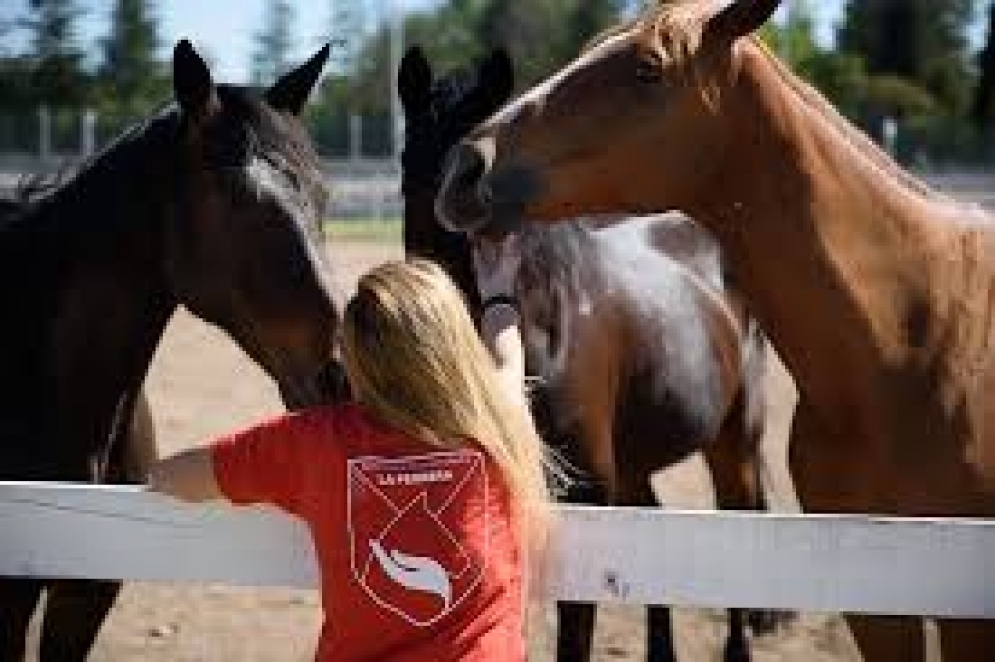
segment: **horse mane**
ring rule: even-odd
[[[0,215],[0,235],[43,217],[49,217],[49,222],[64,227],[76,218],[85,217],[108,218],[114,216],[111,210],[125,200],[137,201],[143,204],[150,202],[146,191],[121,186],[122,179],[148,170],[150,157],[159,157],[165,169],[175,168],[175,150],[183,118],[176,104],[170,102],[145,119],[129,126],[100,151],[75,167],[66,167],[56,173],[31,176],[20,182],[13,202],[21,207],[20,212]],[[218,85],[217,90],[225,107],[244,119],[252,129],[251,140],[265,150],[279,153],[301,168],[302,173],[317,172],[319,161],[303,129],[263,112],[254,92],[240,86]],[[86,200],[97,206],[90,215],[81,208]],[[164,182],[156,181],[154,172],[148,175],[149,186],[161,186]],[[324,186],[323,181],[314,181],[315,186]],[[124,222],[136,219],[120,219]]]
[[[939,193],[911,174],[895,161],[892,157],[851,122],[815,88],[795,73],[775,55],[765,43],[754,35],[751,41],[763,54],[778,76],[801,101],[820,118],[824,120],[860,154],[865,157],[880,170],[896,179],[909,191],[928,197],[943,197]]]
[[[143,192],[120,186],[120,175],[138,172],[141,159],[151,150],[167,152],[168,146],[175,136],[179,113],[168,108],[148,119],[130,126],[102,150],[76,167],[67,166],[52,174],[41,174],[25,177],[19,183],[12,203],[19,207],[18,211],[0,221],[0,234],[13,232],[44,217],[59,227],[70,224],[72,219],[88,214],[82,208],[88,199],[103,207],[95,212],[98,217],[114,215],[109,212],[115,200],[124,197],[141,197]]]

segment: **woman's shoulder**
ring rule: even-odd
[[[303,424],[323,428],[329,436],[333,437],[339,447],[352,450],[361,450],[370,445],[377,445],[381,442],[405,445],[409,439],[406,434],[382,421],[367,407],[357,402],[349,402],[324,405],[298,413]]]

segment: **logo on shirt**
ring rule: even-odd
[[[375,602],[416,626],[429,626],[453,610],[480,581],[486,556],[487,529],[487,482],[482,454],[469,448],[456,451],[398,458],[368,457],[348,460],[348,519],[353,577]],[[460,544],[469,529],[484,539],[484,553],[479,556]]]

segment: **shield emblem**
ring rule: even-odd
[[[366,457],[348,460],[348,515],[351,561],[354,578],[377,604],[416,626],[430,626],[452,611],[480,581],[486,561],[489,524],[487,520],[487,482],[482,453],[472,449],[396,458]],[[473,522],[473,535],[481,537],[483,554],[467,549],[460,541],[467,522]]]

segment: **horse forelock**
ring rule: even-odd
[[[684,64],[699,50],[708,21],[713,17],[718,6],[715,2],[696,0],[661,1],[657,6],[648,8],[641,17],[616,27],[598,38],[599,43],[612,36],[636,29],[647,31],[651,42],[671,63]],[[758,36],[752,35],[745,38],[763,53],[772,70],[806,108],[824,121],[858,153],[869,160],[873,165],[899,182],[909,191],[928,196],[939,196],[932,189],[906,171],[866,135],[848,120],[812,86],[798,76],[774,54]],[[707,76],[695,76],[697,88],[707,102],[713,102],[717,91]]]
[[[661,61],[677,66],[686,77],[691,86],[708,106],[714,106],[718,91],[716,84],[695,65],[693,57],[701,48],[702,40],[708,20],[714,16],[717,6],[714,2],[703,2],[699,0],[673,0],[661,2],[644,10],[639,16],[622,22],[602,32],[587,43],[581,52],[581,56],[587,55],[593,50],[615,38],[627,35],[635,38],[647,48],[654,50],[659,54]]]
[[[253,88],[233,85],[218,85],[218,93],[223,109],[237,122],[244,123],[251,131],[253,140],[260,149],[268,153],[278,153],[301,174],[311,177],[313,183],[323,185],[324,181],[320,174],[321,161],[302,122],[296,120],[267,106],[261,94]]]
[[[698,51],[706,23],[714,14],[716,7],[715,3],[698,0],[663,0],[655,5],[651,5],[633,18],[622,21],[604,30],[588,41],[581,50],[581,54],[586,53],[614,37],[636,30],[647,30],[652,42],[670,59],[676,62],[682,62],[689,56]]]

